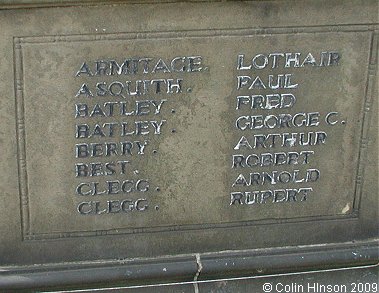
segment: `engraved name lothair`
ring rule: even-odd
[[[236,96],[235,105],[237,116],[234,122],[235,129],[243,134],[233,146],[236,152],[232,156],[232,169],[239,171],[232,184],[233,190],[230,195],[230,205],[253,205],[270,203],[305,202],[313,191],[313,185],[321,178],[321,172],[317,166],[306,167],[313,164],[312,159],[316,155],[315,150],[309,150],[309,147],[326,145],[328,136],[327,132],[319,130],[318,127],[346,125],[339,112],[333,111],[322,114],[318,111],[289,113],[298,100],[306,98],[297,96],[296,91],[301,85],[296,80],[295,68],[300,75],[303,68],[317,68],[324,67],[324,70],[331,70],[340,64],[341,56],[338,51],[324,51],[316,53],[283,52],[276,53],[258,54],[249,57],[241,53],[237,58],[237,65],[238,75],[236,81],[236,91],[245,93]],[[251,115],[237,115],[242,111],[250,111]],[[286,188],[275,188],[276,185],[284,185]],[[291,68],[291,73],[282,72]],[[291,131],[301,127],[301,131]],[[288,150],[297,147],[296,151]],[[306,166],[305,170],[298,166]],[[308,128],[312,131],[303,131]]]
[[[185,86],[184,74],[203,72],[202,56],[177,56],[170,59],[145,57],[137,58],[126,58],[121,62],[112,59],[106,60],[85,61],[79,67],[75,75],[77,79],[96,80],[95,82],[83,82],[76,93],[75,116],[77,122],[75,126],[75,137],[79,142],[75,146],[75,156],[78,161],[75,165],[75,177],[82,181],[77,184],[75,191],[78,196],[88,199],[77,204],[77,211],[83,215],[113,214],[134,211],[146,211],[149,206],[149,199],[146,195],[149,190],[153,189],[150,179],[144,177],[134,178],[140,176],[143,170],[133,169],[133,158],[137,156],[143,158],[147,153],[154,154],[158,151],[150,143],[149,137],[159,135],[169,131],[174,133],[176,129],[166,130],[167,120],[162,118],[162,110],[169,106],[170,101],[167,97],[185,92],[190,92],[190,88]],[[164,76],[166,74],[178,74],[182,78],[150,78],[154,75]],[[131,195],[124,199],[105,198],[115,195]],[[143,194],[137,198],[133,198],[132,194]],[[95,180],[83,181],[87,178],[98,178]],[[154,187],[155,191],[160,191],[159,185]],[[120,177],[112,180],[104,179],[111,177]],[[101,119],[112,119],[101,123]],[[149,78],[140,78],[147,74]],[[107,161],[98,162],[99,158]],[[171,114],[176,111],[171,108]],[[153,119],[144,119],[146,116]],[[160,208],[156,204],[155,209]]]

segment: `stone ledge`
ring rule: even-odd
[[[219,279],[226,276],[230,278],[237,277],[262,276],[283,273],[309,271],[321,269],[329,269],[377,264],[379,260],[378,238],[360,242],[351,242],[339,244],[324,244],[308,246],[299,246],[226,252],[221,252],[194,254],[148,259],[127,259],[110,261],[86,263],[72,263],[15,267],[0,267],[0,289],[4,290],[48,288],[98,288],[111,285],[135,285],[164,284],[180,282],[192,282]]]

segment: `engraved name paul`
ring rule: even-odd
[[[314,166],[313,159],[322,146],[326,145],[328,140],[328,133],[319,127],[344,126],[346,122],[337,111],[322,113],[316,111],[291,113],[292,109],[298,100],[306,98],[297,96],[297,89],[302,86],[296,80],[296,75],[301,75],[302,69],[307,68],[330,70],[339,65],[341,61],[341,54],[335,50],[311,53],[285,52],[261,54],[252,56],[238,55],[237,60],[237,68],[236,89],[240,94],[235,97],[235,110],[237,115],[233,127],[241,134],[233,146],[235,152],[232,156],[232,170],[238,171],[232,184],[233,190],[230,194],[230,206],[251,205],[305,202],[312,193],[314,185],[322,176],[319,166]],[[240,111],[248,111],[250,115],[240,115]],[[291,68],[291,73],[285,71]],[[277,184],[282,187],[276,189]]]

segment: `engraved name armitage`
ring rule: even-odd
[[[289,113],[297,101],[306,97],[297,97],[296,91],[300,85],[296,81],[296,71],[299,75],[303,68],[323,68],[330,70],[339,65],[341,60],[341,54],[336,51],[323,51],[317,53],[281,52],[277,53],[259,54],[250,57],[240,54],[237,58],[237,69],[236,90],[243,93],[236,96],[235,105],[237,116],[234,122],[235,129],[243,134],[233,145],[233,149],[237,152],[232,155],[232,169],[238,172],[232,184],[233,190],[230,194],[230,204],[234,206],[285,203],[305,202],[313,191],[313,184],[321,178],[322,172],[314,164],[313,159],[316,154],[316,150],[308,150],[312,147],[326,145],[328,136],[326,131],[318,130],[329,126],[346,125],[339,112],[333,111],[327,113],[313,112],[307,112]],[[265,69],[269,69],[270,74],[259,74]],[[239,115],[242,110],[250,115]],[[291,68],[291,73],[282,72]],[[278,185],[283,188],[274,188]]]
[[[155,154],[157,151],[149,138],[169,132],[174,133],[175,129],[167,130],[168,118],[162,119],[162,111],[171,106],[169,96],[190,92],[190,88],[185,86],[184,75],[202,72],[204,69],[202,56],[177,56],[169,59],[148,57],[124,58],[121,62],[113,59],[105,60],[85,61],[78,66],[75,77],[84,81],[79,87],[75,94],[76,102],[74,106],[74,113],[76,121],[75,130],[75,138],[79,141],[75,145],[75,156],[78,161],[75,164],[75,177],[80,180],[75,189],[75,193],[82,198],[86,198],[77,205],[77,212],[83,215],[99,215],[123,213],[148,210],[150,205],[148,195],[151,190],[160,191],[159,185],[154,187],[149,178],[146,179],[144,170],[138,170],[133,164],[133,159],[137,157],[143,159],[146,154]],[[128,194],[128,198],[107,198],[111,196],[124,196]],[[163,78],[166,74],[170,74],[169,78]],[[155,204],[155,209],[158,210],[159,206]],[[179,78],[171,78],[175,74]],[[170,113],[175,113],[173,108]]]

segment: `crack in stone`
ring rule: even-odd
[[[195,257],[196,257],[197,271],[195,274],[193,281],[194,281],[193,286],[194,284],[194,291],[195,293],[199,293],[198,280],[198,278],[203,268],[201,261],[200,254],[196,254]]]

